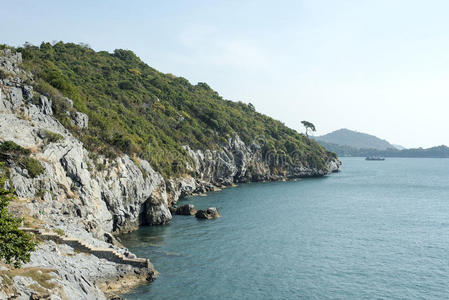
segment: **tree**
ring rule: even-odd
[[[13,264],[17,269],[23,263],[29,262],[30,258],[30,253],[35,250],[36,244],[28,233],[26,233],[19,229],[20,224],[22,220],[13,216],[13,215],[8,212],[7,207],[10,201],[14,199],[14,190],[11,188],[6,189],[5,187],[6,177],[2,174],[0,174],[0,259],[4,259],[6,263]],[[0,163],[0,169],[4,169],[4,163]]]
[[[316,129],[313,123],[303,120],[302,122],[301,120],[302,125],[305,127],[306,131],[306,135],[308,138],[308,132],[310,129],[313,133],[314,131],[315,133]]]

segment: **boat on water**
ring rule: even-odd
[[[370,156],[366,157],[366,160],[371,161],[384,161],[385,159],[384,157],[374,156]]]

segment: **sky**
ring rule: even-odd
[[[10,1],[0,0],[2,11],[0,21],[0,43],[17,46],[27,42],[38,45],[43,41],[85,42],[96,50],[112,51],[117,48],[131,49],[145,62],[162,72],[184,77],[192,83],[205,82],[227,99],[252,103],[258,111],[280,120],[290,127],[303,132],[300,120],[307,120],[315,124],[318,136],[343,127],[375,135],[406,147],[427,147],[444,144],[449,145],[449,57],[449,1],[380,0],[372,1],[355,0],[255,1],[172,0],[168,1],[116,1],[110,0],[84,1],[20,0]]]

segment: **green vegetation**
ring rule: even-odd
[[[4,143],[0,144],[0,153],[5,154],[9,154],[15,156],[24,155],[28,155],[30,154],[30,150],[24,148],[17,144],[12,141],[5,141]]]
[[[308,138],[308,132],[309,130],[313,132],[317,131],[316,130],[315,125],[312,123],[304,120],[300,122],[302,123],[301,124],[305,127],[306,131],[306,135]]]
[[[54,232],[60,236],[65,236],[65,234],[64,230],[63,230],[59,228],[55,229]]]
[[[0,69],[0,79],[5,79],[11,77],[11,73],[4,70]]]
[[[35,159],[30,157],[25,157],[20,159],[19,164],[20,164],[26,168],[30,177],[34,178],[41,174],[45,169],[38,160]]]
[[[135,154],[139,157],[148,160],[159,171],[168,176],[184,174],[188,173],[186,166],[190,158],[182,146],[189,145],[195,149],[216,149],[236,133],[249,145],[255,140],[263,139],[263,153],[273,152],[286,154],[288,159],[298,159],[311,167],[320,167],[324,166],[326,156],[334,156],[318,144],[268,116],[256,112],[253,105],[226,100],[221,97],[205,83],[191,84],[184,78],[159,72],[145,64],[132,51],[119,49],[111,53],[103,51],[97,52],[83,45],[59,42],[55,44],[43,43],[38,47],[29,45],[16,49],[22,53],[24,61],[23,67],[35,74],[35,90],[52,98],[54,113],[64,126],[72,131],[84,144],[89,150],[112,157],[120,153]],[[89,128],[83,132],[71,124],[66,112],[71,110],[64,97],[68,97],[73,100],[75,109],[89,115]]]
[[[55,133],[49,130],[43,129],[42,128],[39,132],[39,136],[43,139],[46,144],[47,144],[60,141],[64,138],[63,137],[61,134]]]
[[[41,174],[45,169],[39,161],[29,156],[31,151],[22,147],[11,141],[6,141],[0,145],[0,162],[6,162],[11,161],[16,163],[27,170],[30,177],[34,178]]]
[[[33,284],[28,287],[35,291],[46,292],[46,290],[42,290],[43,288],[48,289],[53,289],[58,285],[51,279],[55,278],[50,274],[56,271],[52,269],[38,268],[33,267],[31,268],[16,269],[10,270],[6,270],[0,271],[0,276],[6,284],[12,284],[12,279],[16,276],[21,276],[30,278],[38,284]]]
[[[369,148],[361,148],[361,149],[343,145],[339,145],[331,143],[327,143],[322,141],[317,141],[325,148],[335,152],[340,156],[347,157],[365,157],[369,156],[392,157],[404,157],[417,158],[421,157],[426,158],[449,158],[449,147],[443,145],[424,149],[423,148],[407,149],[400,150],[391,148],[385,150],[381,150]]]
[[[7,207],[14,198],[14,190],[10,189],[5,189],[5,183],[8,176],[7,170],[3,163],[0,163],[0,168],[1,172],[0,177],[0,258],[4,259],[8,264],[12,264],[16,267],[20,267],[22,263],[28,262],[30,259],[30,252],[34,251],[36,245],[29,234],[25,233],[19,229],[22,219],[16,218],[8,212]]]

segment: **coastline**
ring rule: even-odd
[[[21,54],[7,49],[0,51],[0,62],[8,68],[11,78],[0,80],[1,95],[0,100],[0,136],[3,141],[9,141],[30,152],[30,157],[42,165],[42,172],[32,176],[24,166],[12,160],[8,161],[9,171],[8,184],[16,189],[17,199],[10,207],[11,212],[24,219],[24,226],[60,233],[85,242],[96,248],[110,248],[124,255],[133,256],[116,238],[117,234],[133,231],[142,226],[152,226],[166,224],[173,218],[170,209],[174,207],[179,199],[188,195],[201,194],[247,182],[274,181],[305,177],[320,177],[340,169],[341,162],[323,150],[323,165],[308,165],[307,161],[299,161],[297,165],[290,165],[279,159],[271,160],[272,156],[263,156],[258,143],[245,144],[237,134],[228,138],[227,143],[214,150],[194,150],[187,146],[183,147],[191,159],[190,175],[168,179],[153,168],[148,161],[124,154],[112,158],[89,152],[80,140],[55,117],[52,107],[53,99],[41,95],[36,98],[31,84],[34,75],[20,68],[22,61]],[[142,283],[141,276],[132,276],[134,269],[91,255],[80,254],[68,245],[60,245],[46,240],[33,255],[31,261],[26,267],[58,268],[58,272],[51,275],[59,286],[46,289],[37,282],[31,283],[58,295],[76,295],[77,299],[103,299],[104,295],[99,288],[100,284],[109,293],[121,288],[121,283],[111,282],[126,277],[124,287]],[[75,110],[71,99],[64,97],[65,104],[72,112],[66,116],[78,132],[88,129],[88,116]],[[27,280],[16,276],[13,285],[17,292],[29,296],[34,292],[26,287]],[[101,284],[101,277],[113,278],[107,283]],[[64,253],[62,257],[56,257],[54,253]],[[86,264],[81,258],[87,259],[91,264]]]

